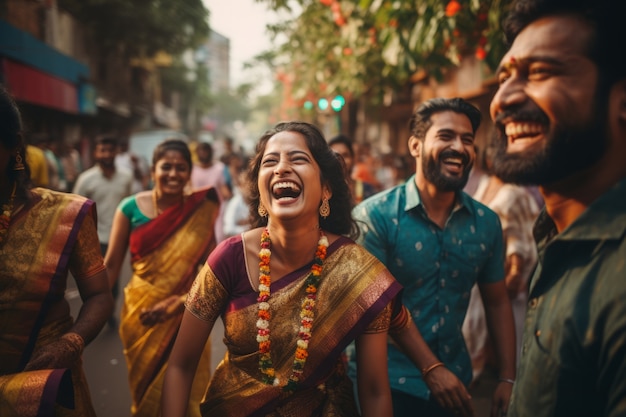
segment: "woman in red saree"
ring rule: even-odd
[[[95,417],[88,386],[82,367],[82,351],[85,345],[95,338],[105,323],[113,308],[113,299],[109,290],[106,273],[99,247],[93,202],[77,195],[57,192],[41,188],[30,188],[29,170],[21,135],[22,126],[18,108],[4,88],[0,86],[0,262],[0,415],[4,417],[57,416]],[[83,303],[76,320],[70,314],[70,305],[64,297],[67,285],[68,271],[74,277]]]
[[[191,384],[204,343],[219,316],[224,323],[227,354],[214,373],[201,407],[204,416],[358,416],[351,383],[345,373],[341,351],[355,338],[359,367],[358,392],[364,416],[392,416],[386,360],[386,342],[395,298],[401,288],[382,264],[348,237],[357,230],[350,213],[352,205],[351,195],[339,161],[316,126],[301,122],[280,123],[261,138],[249,174],[255,228],[222,242],[211,255],[196,279],[186,302],[186,309],[166,374],[163,397],[163,417],[184,416]]]
[[[162,143],[155,149],[152,172],[155,186],[152,191],[141,192],[122,201],[115,216],[110,243],[105,260],[112,284],[117,280],[123,259],[129,248],[133,275],[124,290],[125,295],[121,318],[120,333],[128,367],[132,401],[131,409],[132,415],[150,417],[159,415],[163,376],[170,351],[182,317],[184,301],[198,270],[215,244],[213,233],[215,220],[219,207],[214,189],[198,190],[189,195],[184,194],[191,171],[191,157],[187,144],[178,140],[169,140]],[[198,373],[190,403],[197,406],[210,377],[210,344],[206,343],[202,355],[203,371]],[[199,412],[190,412],[188,416],[199,416]]]

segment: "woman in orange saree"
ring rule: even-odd
[[[4,417],[57,416],[95,416],[86,379],[83,372],[81,355],[84,345],[95,338],[113,309],[113,300],[109,289],[96,229],[94,202],[76,195],[29,187],[29,169],[24,157],[24,146],[21,139],[21,122],[18,109],[6,91],[0,86],[0,202],[2,206],[0,213],[0,415]],[[72,273],[83,302],[76,320],[71,317],[69,304],[64,296],[67,284],[68,270]]]
[[[179,141],[169,140],[156,147],[153,169],[155,189],[132,196],[122,201],[115,216],[110,246],[105,259],[111,278],[116,280],[124,256],[129,247],[133,274],[124,290],[125,297],[121,316],[120,333],[127,362],[132,401],[131,410],[133,416],[159,416],[163,376],[170,351],[182,317],[183,303],[199,267],[204,261],[215,244],[213,233],[215,219],[219,209],[216,192],[212,189],[199,190],[189,195],[184,194],[191,167],[191,158],[186,143]],[[210,343],[206,344],[202,359],[204,369],[196,378],[191,403],[198,404],[210,378]],[[198,416],[198,412],[188,415]]]

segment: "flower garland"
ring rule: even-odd
[[[268,229],[264,228],[261,237],[261,248],[259,252],[259,295],[257,299],[259,308],[257,324],[257,340],[260,352],[259,367],[264,376],[263,382],[270,385],[279,386],[280,382],[272,363],[269,323],[272,315],[269,310],[269,305],[271,278],[270,273],[271,241]],[[327,252],[328,240],[321,230],[314,261],[306,281],[306,295],[302,300],[300,316],[301,320],[292,372],[283,390],[290,392],[294,391],[302,375],[308,354],[307,350],[314,318],[314,309],[317,293],[317,289]]]
[[[0,214],[0,246],[2,246],[5,242],[11,220],[14,204],[14,199],[16,191],[16,184],[14,183],[12,192],[8,202],[2,205],[2,211]]]

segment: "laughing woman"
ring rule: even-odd
[[[316,126],[301,122],[280,123],[261,138],[249,170],[250,196],[255,228],[220,243],[196,278],[186,302],[186,309],[165,377],[163,403],[163,417],[184,417],[194,372],[203,370],[198,364],[202,349],[218,317],[223,319],[227,354],[216,370],[201,408],[203,416],[358,416],[351,384],[345,373],[341,353],[350,342],[356,339],[359,368],[358,391],[364,416],[391,416],[391,400],[387,374],[386,343],[392,307],[400,286],[380,262],[346,236],[354,236],[357,227],[351,217],[351,196],[339,161]]]
[[[198,270],[215,244],[213,229],[218,210],[217,195],[213,189],[205,189],[186,195],[185,190],[189,182],[192,164],[190,152],[185,142],[178,140],[166,140],[154,150],[152,173],[155,189],[141,192],[122,201],[115,215],[109,248],[104,259],[112,286],[118,278],[123,260],[129,247],[133,274],[126,288],[120,328],[129,374],[132,401],[131,412],[134,417],[151,417],[159,415],[164,371],[184,310],[183,303]],[[210,343],[202,346],[202,369],[196,376],[190,400],[191,407],[188,416],[200,416],[196,410],[210,377]]]

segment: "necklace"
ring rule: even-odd
[[[259,252],[259,286],[257,332],[257,340],[260,352],[259,367],[264,376],[262,381],[269,385],[280,386],[280,380],[276,376],[271,357],[270,329],[269,324],[271,317],[269,306],[271,279],[270,275],[271,241],[268,229],[264,228],[261,237],[261,248]],[[306,294],[302,301],[300,314],[301,324],[298,334],[297,346],[291,374],[283,391],[294,392],[302,374],[308,355],[307,351],[314,318],[314,308],[316,300],[317,288],[323,268],[323,263],[326,257],[326,252],[328,245],[328,239],[321,230],[314,261],[306,281]]]
[[[2,211],[0,215],[0,246],[2,246],[5,242],[14,207],[14,201],[16,190],[16,183],[14,183],[11,195],[7,203],[2,205]]]
[[[152,194],[152,201],[154,213],[154,217],[156,217],[160,215],[163,211],[164,210],[159,209],[158,204],[157,193],[155,189],[153,189]],[[183,193],[181,197],[181,203],[184,203],[186,195]]]

